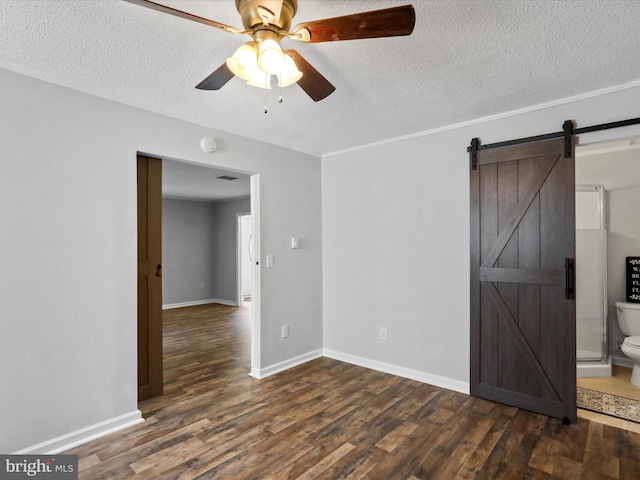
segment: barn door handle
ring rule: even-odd
[[[161,264],[158,264],[156,268],[157,268],[157,270],[155,276],[160,277],[162,276],[161,272],[161,268],[162,268]]]
[[[571,258],[565,258],[565,299],[571,299],[573,291],[572,282],[572,272],[573,266]]]

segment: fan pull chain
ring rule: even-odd
[[[265,76],[265,96],[264,113],[267,114],[268,112],[267,102],[268,98],[268,88],[267,90],[269,79],[270,81],[270,75],[266,75],[268,76]]]

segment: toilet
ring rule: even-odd
[[[615,302],[618,323],[621,330],[626,336],[621,348],[624,354],[633,361],[633,369],[631,378],[631,382],[640,388],[640,303]]]

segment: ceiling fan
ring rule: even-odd
[[[123,0],[131,3],[211,26],[236,35],[248,34],[253,39],[243,45],[216,70],[195,87],[204,90],[218,90],[235,76],[245,79],[249,85],[271,89],[271,75],[276,75],[280,88],[296,83],[315,101],[323,100],[335,90],[334,86],[295,50],[282,50],[279,43],[283,38],[310,43],[411,35],[415,24],[415,13],[413,5],[407,5],[300,23],[290,32],[292,22],[297,10],[298,0],[235,0],[237,10],[240,14],[244,30],[201,17],[149,0]]]

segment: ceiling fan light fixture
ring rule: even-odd
[[[254,41],[245,44],[212,73],[195,87],[200,90],[218,90],[235,76],[242,78],[250,85],[270,89],[271,75],[277,75],[280,87],[296,83],[316,102],[322,100],[335,91],[335,87],[302,56],[294,50],[288,50],[296,61],[290,61],[280,47],[280,41],[284,38],[309,43],[315,43],[403,36],[413,33],[416,21],[415,8],[411,5],[404,5],[300,23],[291,30],[292,21],[297,12],[298,0],[235,0],[237,10],[241,17],[244,30],[164,5],[156,0],[124,0],[130,3],[213,27],[237,35],[249,34]]]
[[[232,72],[235,75],[245,80],[249,80],[252,76],[254,71],[258,69],[257,61],[258,55],[258,47],[256,42],[250,41],[238,48],[233,55],[226,60],[226,64]]]
[[[268,38],[260,42],[257,63],[262,71],[269,75],[276,74],[284,69],[285,63],[285,55],[278,42],[270,38]]]
[[[284,66],[281,72],[277,73],[278,83],[279,87],[286,87],[291,85],[297,82],[301,78],[303,74],[298,69],[293,59],[289,55],[285,54],[285,61]]]
[[[246,81],[247,85],[265,89],[272,89],[271,84],[271,75],[267,74],[260,70],[261,69],[256,68],[252,73],[251,77]]]

